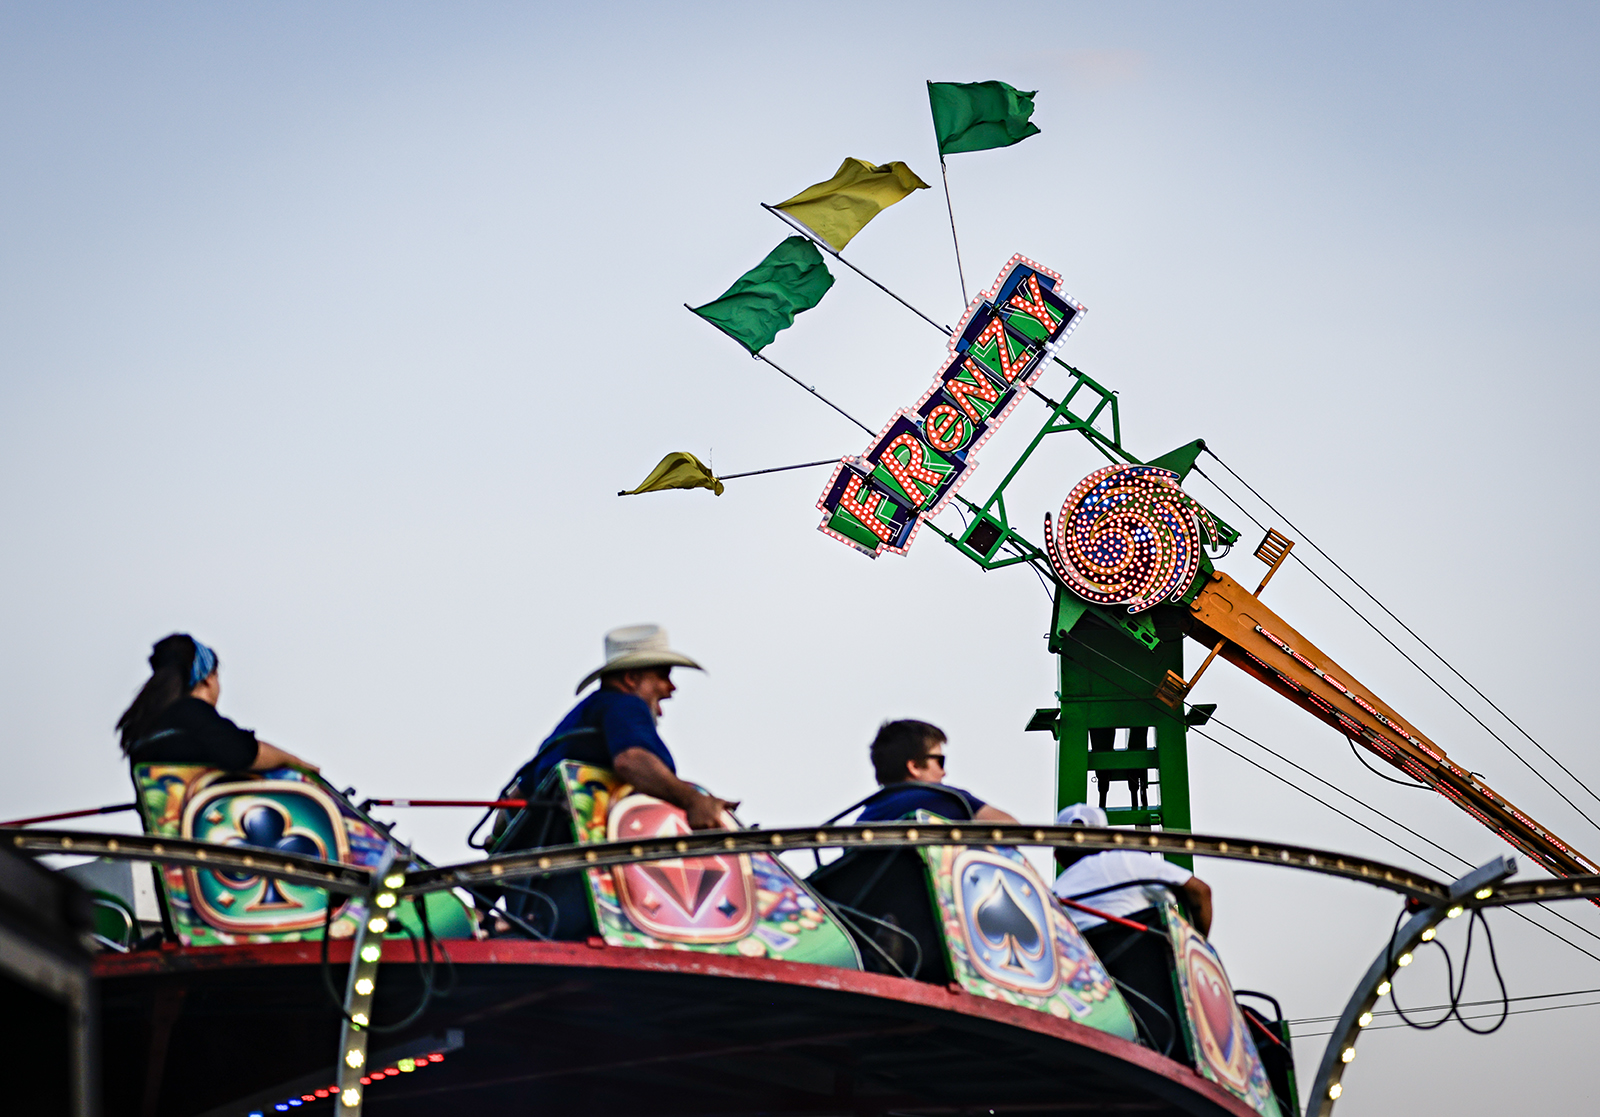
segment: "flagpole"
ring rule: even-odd
[[[783,211],[764,203],[760,203],[763,208],[804,235],[818,247],[849,268],[948,336],[953,332],[950,327],[939,323],[859,268],[803,224]]]
[[[716,479],[723,481],[752,476],[834,464],[838,462],[839,458],[832,458],[819,461],[745,472],[736,474],[721,476]]]
[[[878,433],[823,396],[812,386],[807,385],[760,353],[754,353],[753,357],[762,361],[810,393],[862,429],[870,436],[874,436]]]
[[[822,395],[812,386],[807,385],[757,351],[751,355],[756,359],[764,362],[865,431],[871,436],[877,433],[833,402]],[[685,303],[685,309],[694,314],[694,309]],[[708,325],[717,328],[714,323],[708,321]],[[696,318],[702,318],[697,313]]]
[[[940,159],[941,175],[945,192],[952,236],[962,293],[963,306],[968,305],[968,299],[959,247],[959,242],[956,231],[945,160],[941,152]]]
[[[969,305],[968,298],[955,223],[942,142],[939,135],[937,116],[932,114],[933,100],[931,80],[927,80],[931,116],[935,127],[936,148],[938,148],[942,182],[946,198],[953,243],[962,293],[963,307]]]

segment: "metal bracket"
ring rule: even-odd
[[[1357,1053],[1355,1045],[1361,1029],[1371,1023],[1374,1004],[1390,991],[1392,979],[1399,968],[1409,965],[1417,946],[1434,938],[1438,924],[1462,914],[1468,908],[1491,898],[1495,885],[1517,872],[1516,859],[1501,856],[1451,883],[1445,901],[1421,909],[1397,930],[1360,981],[1328,1040],[1312,1089],[1305,1117],[1328,1117],[1343,1091],[1342,1074]]]
[[[1254,596],[1258,597],[1287,558],[1295,543],[1274,529],[1269,528],[1263,540],[1254,553],[1255,557],[1267,565],[1269,569],[1255,592]]]

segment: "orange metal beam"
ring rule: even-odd
[[[1210,646],[1221,643],[1221,656],[1329,724],[1410,778],[1428,785],[1552,873],[1562,877],[1600,873],[1600,866],[1511,804],[1472,773],[1451,761],[1447,754],[1230,576],[1216,571],[1190,607],[1202,628],[1191,632],[1193,638]]]

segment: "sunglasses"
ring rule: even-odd
[[[924,762],[928,762],[937,761],[942,770],[947,770],[946,759],[945,754],[929,754],[923,758]]]

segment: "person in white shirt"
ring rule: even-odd
[[[1209,933],[1212,917],[1211,888],[1198,878],[1154,853],[1126,850],[1080,853],[1058,850],[1055,857],[1063,869],[1052,889],[1059,898],[1075,900],[1121,920],[1115,923],[1067,906],[1066,911],[1120,988],[1151,1046],[1167,1054],[1181,1050],[1178,1006],[1173,988],[1171,947],[1157,909],[1161,884],[1136,884],[1140,881],[1170,882],[1189,905],[1193,924],[1202,935]],[[1059,812],[1057,825],[1107,827],[1106,811],[1081,802]]]
[[[1131,850],[1110,850],[1079,855],[1059,849],[1055,856],[1063,868],[1052,889],[1059,898],[1077,900],[1102,912],[1153,925],[1154,919],[1137,918],[1157,903],[1159,887],[1130,883],[1147,880],[1170,882],[1188,903],[1195,928],[1208,936],[1212,919],[1212,892],[1206,883],[1158,854]],[[1082,802],[1060,811],[1056,825],[1106,827],[1108,819],[1103,809]],[[1069,907],[1068,913],[1080,930],[1086,931],[1105,923],[1103,919]]]

